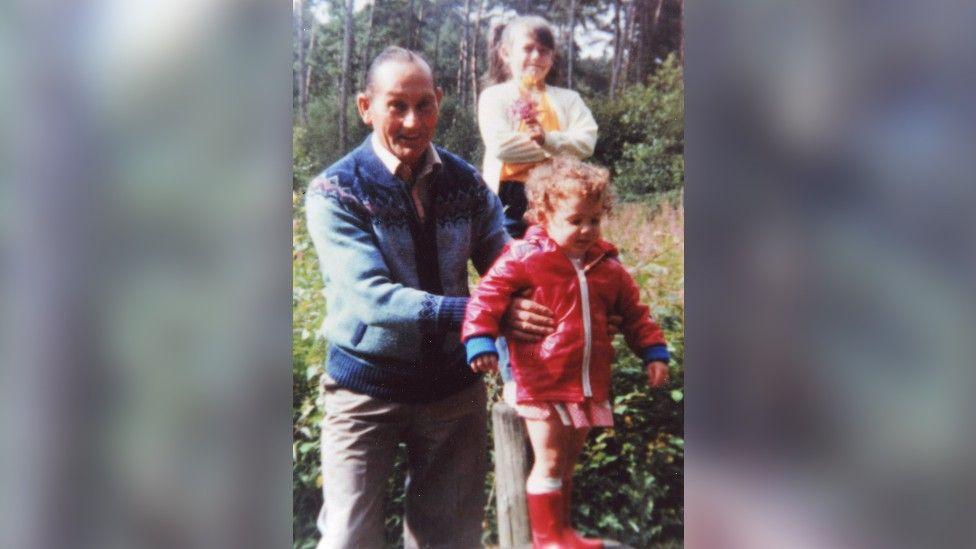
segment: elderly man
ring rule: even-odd
[[[417,53],[391,46],[374,59],[356,103],[362,120],[374,130],[367,140],[311,182],[306,199],[308,227],[320,258],[327,298],[326,336],[330,343],[324,387],[326,412],[322,442],[325,502],[319,520],[322,548],[382,548],[384,495],[398,443],[405,442],[407,451],[405,547],[480,547],[485,494],[484,482],[487,465],[486,391],[481,378],[467,367],[459,330],[467,300],[467,263],[470,259],[480,274],[486,272],[507,241],[501,204],[473,167],[455,155],[432,144],[443,91],[435,87],[430,67]],[[534,339],[551,331],[550,311],[527,300],[517,300],[510,315],[516,336]]]

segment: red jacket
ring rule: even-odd
[[[599,401],[609,399],[610,373],[614,352],[607,331],[607,314],[623,315],[622,330],[628,344],[645,362],[669,359],[662,330],[650,317],[648,307],[639,303],[639,287],[618,260],[616,247],[601,239],[588,250],[579,270],[539,225],[528,230],[524,240],[511,241],[484,277],[468,302],[461,335],[466,344],[469,361],[482,354],[494,352],[494,338],[499,335],[499,323],[514,293],[531,287],[529,298],[551,309],[557,324],[556,331],[537,343],[524,343],[509,339],[510,360],[517,384],[517,402],[544,401],[579,402],[589,396]]]

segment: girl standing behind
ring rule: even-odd
[[[550,85],[555,76],[554,64],[557,57],[553,29],[545,19],[537,16],[520,16],[492,29],[490,40],[490,58],[487,82],[490,86],[484,89],[479,98],[478,117],[480,132],[486,148],[482,172],[487,183],[499,196],[505,209],[505,226],[511,236],[521,238],[527,228],[523,218],[527,207],[524,183],[531,169],[557,155],[567,154],[583,160],[593,154],[597,133],[597,125],[590,111],[576,91]]]

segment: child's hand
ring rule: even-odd
[[[477,373],[486,373],[497,372],[498,360],[498,356],[490,353],[478,356],[471,361],[470,366],[473,371]]]
[[[646,369],[650,387],[657,388],[663,385],[668,380],[668,367],[663,361],[654,361],[647,364]]]

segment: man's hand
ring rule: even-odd
[[[473,371],[477,373],[486,373],[497,372],[498,358],[495,354],[488,353],[478,356],[473,360],[471,361],[470,366]]]
[[[653,388],[657,388],[663,385],[668,380],[668,367],[663,361],[654,361],[649,363],[646,366],[649,386]]]
[[[527,343],[536,342],[555,331],[555,324],[552,311],[546,307],[528,299],[514,297],[502,320],[502,327],[508,337]]]

